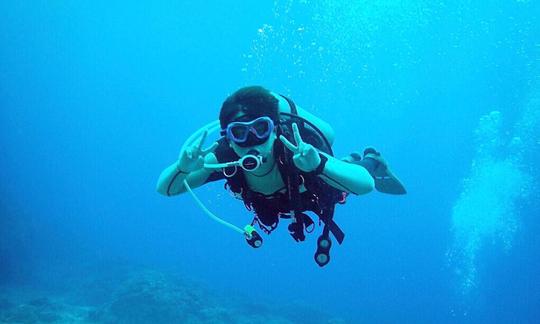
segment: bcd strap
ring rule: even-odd
[[[345,236],[344,232],[342,231],[333,219],[335,205],[331,205],[326,208],[324,208],[319,216],[325,224],[323,231],[327,236],[330,231],[334,236],[339,244],[342,244]],[[295,190],[294,197],[299,199],[299,189],[298,172],[296,171],[294,177],[297,183],[291,183],[292,187],[287,189],[294,189],[289,191],[289,198],[292,199],[291,193]],[[295,115],[298,116],[297,108],[295,104],[292,100],[285,96],[281,95],[288,103],[290,107],[291,111],[291,115]],[[295,214],[304,215],[300,211],[299,200],[289,200],[293,202],[293,207],[297,213]],[[305,123],[303,118],[297,118],[301,121],[297,124],[301,133],[303,133],[305,128]],[[284,148],[286,156],[290,159],[290,158],[286,148]],[[289,159],[287,162],[292,163]],[[296,220],[301,222],[302,220]]]
[[[286,182],[288,195],[288,198],[291,203],[292,213],[294,218],[289,228],[291,234],[296,241],[304,241],[305,237],[304,232],[304,215],[301,211],[300,193],[299,189],[300,183],[300,176],[298,170],[295,168],[289,168],[286,178]],[[283,154],[285,160],[285,165],[291,165],[295,162],[292,161],[292,155],[284,145],[282,147],[284,151]]]
[[[330,207],[323,209],[322,213],[319,216],[321,219],[325,224],[323,231],[327,233],[328,231],[332,233],[336,239],[339,244],[342,244],[343,240],[344,240],[345,234],[335,222],[333,219],[334,212],[335,206],[330,206]]]
[[[307,233],[311,233],[314,229],[314,222],[309,216],[304,213],[300,213],[296,215],[296,221],[289,224],[288,229],[291,235],[297,242],[306,240],[305,239],[304,229]]]
[[[304,224],[307,222],[305,213],[302,213],[300,199],[301,199],[299,190],[300,184],[300,175],[297,168],[289,168],[286,179],[288,192],[288,198],[291,203],[292,211],[294,218],[288,228],[292,237],[297,241],[305,241]],[[291,152],[283,145],[283,156],[286,158],[285,165],[294,165]],[[291,115],[297,116],[298,112],[295,104],[292,100],[285,96],[281,95],[289,104],[291,111]],[[299,129],[302,133],[304,129],[303,122],[299,124]],[[289,133],[290,134],[292,130],[288,129]]]
[[[283,95],[279,95],[287,101],[289,105],[291,110],[291,114],[294,115],[298,115],[297,109],[295,103],[289,98]]]

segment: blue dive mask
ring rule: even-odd
[[[226,135],[227,139],[235,143],[241,147],[248,147],[260,145],[267,141],[274,129],[274,124],[271,118],[264,116],[249,122],[232,122],[227,126],[226,130],[222,131],[222,135]]]

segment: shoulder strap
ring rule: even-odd
[[[290,107],[291,111],[291,114],[295,115],[299,115],[298,114],[297,108],[294,102],[289,98],[285,96],[280,94],[281,97],[285,99],[288,103]]]

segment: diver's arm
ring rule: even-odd
[[[355,194],[364,194],[370,192],[374,187],[374,180],[366,169],[362,166],[342,161],[335,158],[325,153],[319,151],[312,145],[303,141],[297,123],[292,124],[295,145],[281,134],[279,138],[286,148],[288,148],[293,154],[293,161],[296,167],[302,171],[308,173],[314,173],[330,185],[344,191]]]
[[[366,169],[359,165],[345,162],[326,154],[324,154],[328,159],[319,177],[334,188],[358,195],[368,193],[374,189],[374,181],[372,177]]]
[[[183,172],[177,161],[164,170],[162,172],[158,180],[157,187],[157,191],[162,194],[168,196],[178,195],[187,191],[183,183],[185,179],[192,189],[202,186],[213,172],[210,170],[203,168],[190,172]],[[205,163],[209,163],[213,164],[217,163],[217,159],[213,153],[210,153],[205,156]]]

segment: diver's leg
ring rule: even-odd
[[[351,153],[349,156],[342,158],[343,161],[360,165],[366,169],[375,180],[375,188],[381,192],[391,194],[406,194],[406,189],[400,181],[390,170],[387,163],[380,153],[372,148],[367,148],[364,152],[363,158],[359,153],[355,152]]]

